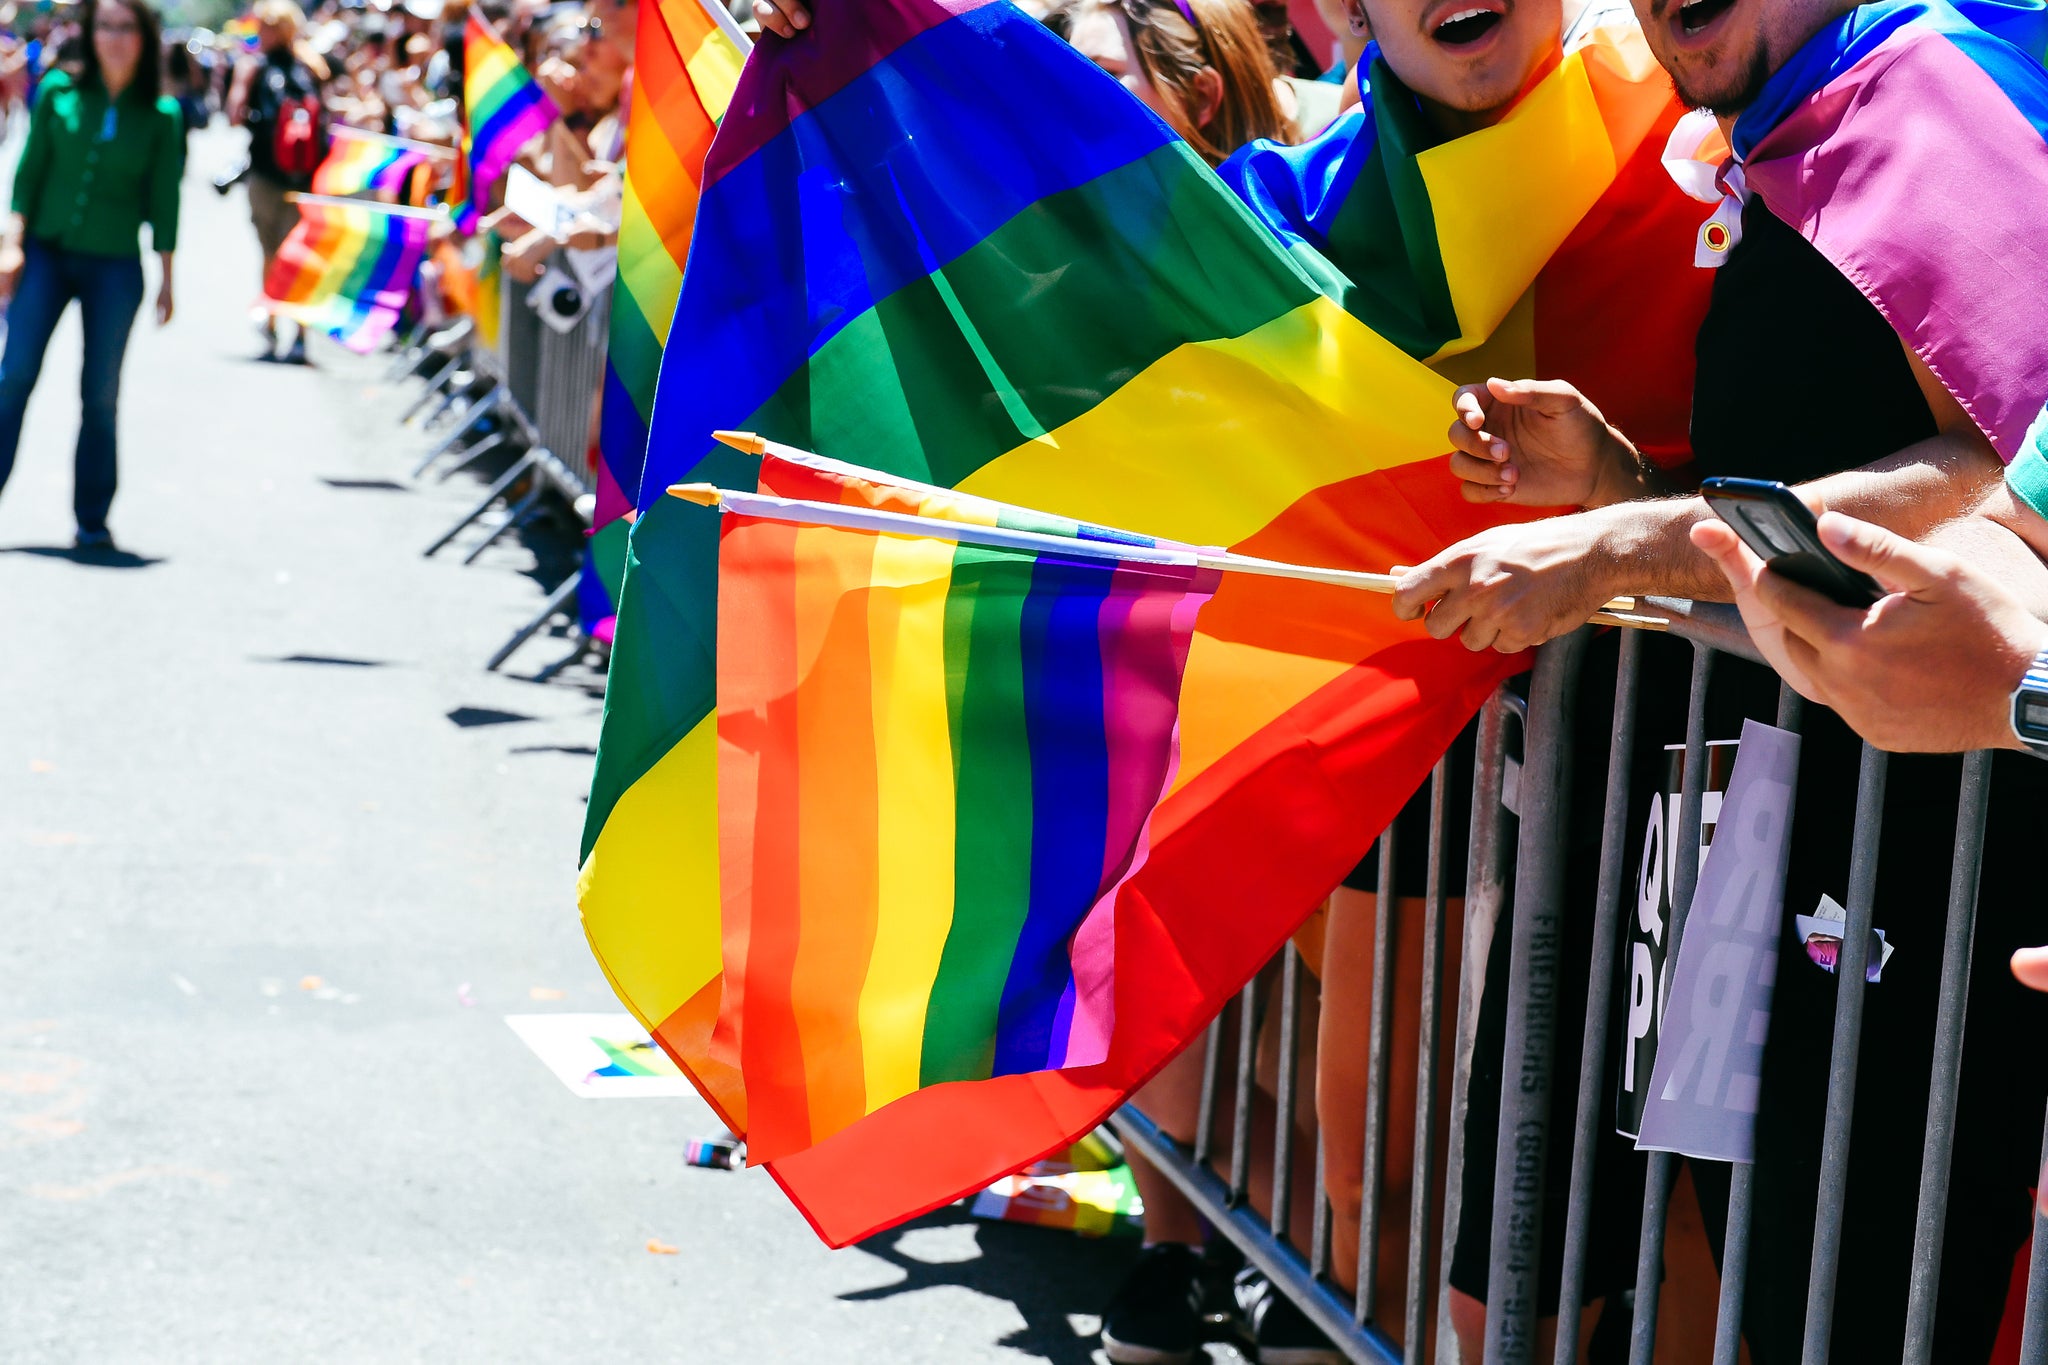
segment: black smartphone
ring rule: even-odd
[[[1878,581],[1840,561],[1820,540],[1814,515],[1789,487],[1778,481],[1717,477],[1704,480],[1700,487],[1710,509],[1732,528],[1769,569],[1846,607],[1870,606],[1886,594]]]

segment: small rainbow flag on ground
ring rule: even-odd
[[[457,222],[468,232],[480,216],[479,199],[507,170],[527,143],[547,130],[560,115],[552,100],[522,65],[516,52],[498,36],[474,5],[468,11],[464,39],[464,68],[465,149],[469,175],[467,189]]]
[[[1114,895],[1145,858],[1150,815],[1175,773],[1178,698],[1196,613],[1215,585],[1188,549],[1118,545],[846,507],[727,493],[720,551],[718,719],[721,876],[727,891],[724,948],[730,982],[711,1047],[739,1060],[746,1077],[750,1161],[768,1161],[805,1149],[921,1087],[1101,1063],[1113,1016]]]
[[[453,154],[450,150],[343,125],[334,125],[330,131],[330,152],[313,174],[312,193],[340,197],[388,197],[387,201],[422,206],[434,163]]]
[[[327,332],[352,350],[367,353],[389,335],[413,288],[439,212],[346,199],[299,196],[301,220],[284,241],[264,283],[265,303],[271,310]]]

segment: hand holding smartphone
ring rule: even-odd
[[[1843,607],[1868,607],[1886,594],[1878,581],[1840,561],[1820,540],[1814,515],[1789,487],[1777,481],[1717,477],[1704,480],[1700,489],[1711,511],[1726,522],[1771,571],[1822,594]]]

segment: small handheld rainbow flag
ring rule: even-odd
[[[434,162],[455,154],[449,149],[338,124],[331,129],[330,152],[313,174],[312,193],[331,196],[385,198],[387,202],[423,205],[425,188]]]
[[[283,243],[263,285],[266,305],[274,312],[324,330],[351,349],[367,353],[390,332],[413,287],[435,223],[443,216],[437,211],[302,194],[296,197],[302,219]]]
[[[558,108],[521,63],[517,54],[497,34],[474,6],[469,10],[464,39],[464,66],[465,151],[469,175],[466,198],[457,221],[468,232],[480,216],[479,198],[511,165],[524,145],[542,133],[560,116]]]
[[[1178,699],[1196,614],[1216,580],[1185,547],[1109,543],[957,523],[926,523],[950,539],[869,528],[918,523],[895,514],[731,493],[722,497],[717,689],[721,878],[726,890],[726,989],[711,1048],[744,1071],[750,1162],[765,1162],[806,1149],[900,1098],[931,1085],[1096,1065],[1106,1057],[1113,1011],[1114,894],[1146,859],[1150,816],[1176,773]]]

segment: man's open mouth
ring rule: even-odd
[[[1457,47],[1473,44],[1481,40],[1499,25],[1503,17],[1498,10],[1474,6],[1454,12],[1438,24],[1431,33],[1435,40],[1448,46]],[[1716,0],[1700,0],[1701,3],[1714,3]],[[1733,0],[1722,0],[1729,4]]]
[[[1701,31],[1732,7],[1736,0],[1693,0],[1679,8],[1678,16],[1682,30],[1689,34]]]

